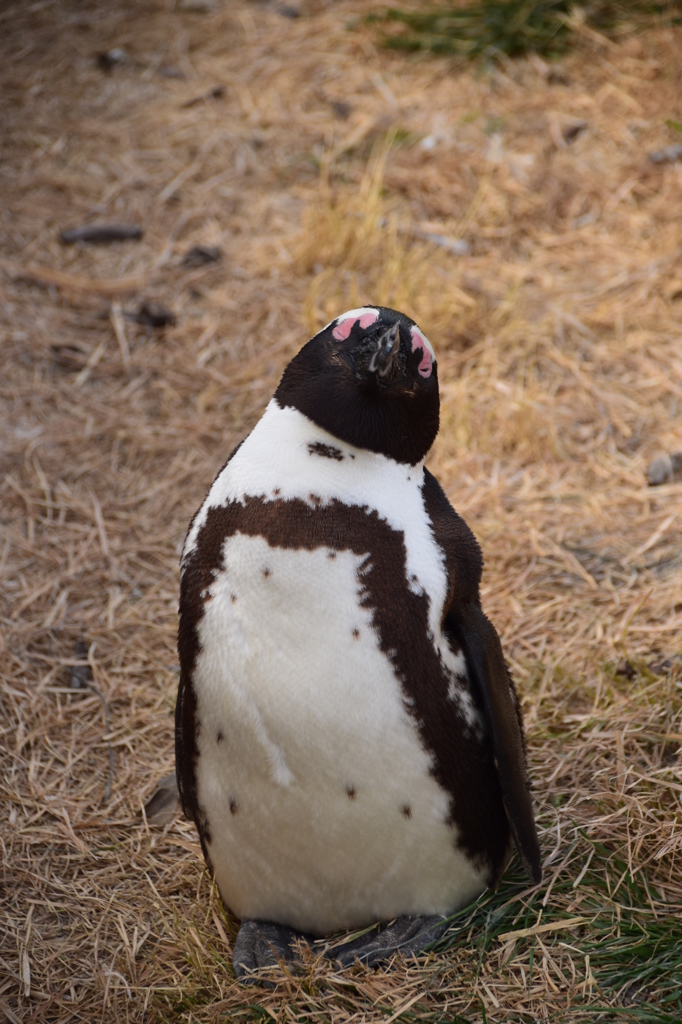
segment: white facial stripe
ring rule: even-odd
[[[432,361],[436,363],[436,358],[434,349],[431,343],[428,339],[418,327],[415,325],[410,328],[414,339],[422,343],[424,347],[430,354]]]
[[[371,307],[362,307],[347,311],[332,320],[321,329],[320,333],[328,329],[332,324],[339,325],[344,321],[352,317],[356,319],[368,314],[374,314],[376,320],[379,316],[378,309]]]

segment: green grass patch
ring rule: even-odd
[[[570,43],[576,19],[599,31],[610,31],[626,18],[629,22],[635,16],[676,23],[682,20],[679,2],[655,3],[638,0],[615,2],[608,0],[578,3],[573,0],[474,0],[467,4],[407,10],[396,8],[373,14],[367,19],[393,28],[381,36],[385,47],[406,51],[426,51],[434,54],[462,56],[471,58],[502,53],[512,57],[533,51],[550,57],[561,55]]]
[[[486,958],[495,955],[506,942],[514,945],[505,961],[511,970],[519,963],[523,964],[529,987],[542,954],[536,945],[539,936],[554,957],[566,952],[585,975],[585,995],[574,1004],[576,1011],[603,1014],[602,1020],[632,1020],[662,1024],[677,1024],[682,1018],[682,919],[668,912],[643,870],[631,875],[628,864],[616,853],[580,834],[568,852],[568,863],[555,880],[546,906],[542,907],[548,884],[567,854],[561,854],[546,869],[546,884],[528,895],[525,875],[510,873],[496,891],[486,895],[454,917],[449,932],[432,947],[439,952],[467,950],[477,955],[479,972]],[[589,865],[577,886],[573,886],[589,857]],[[532,934],[513,936],[528,930]]]

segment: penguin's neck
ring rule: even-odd
[[[281,496],[295,488],[295,496],[307,499],[317,479],[325,493],[333,491],[333,481],[346,480],[345,491],[352,478],[379,477],[387,484],[391,478],[412,483],[417,489],[422,485],[424,460],[412,466],[397,462],[386,455],[355,446],[338,438],[294,407],[280,405],[275,397],[268,405],[262,418],[244,443],[244,456],[253,465],[262,466],[264,474],[281,477],[283,484]]]
[[[382,517],[402,522],[409,507],[422,507],[423,461],[414,466],[399,463],[384,455],[358,448],[338,439],[292,407],[282,407],[273,398],[255,428],[239,447],[216,478],[205,502],[192,525],[188,539],[190,548],[209,508],[235,501],[242,502],[248,497],[259,497],[266,501],[301,500],[313,507],[333,501],[375,509]]]
[[[376,515],[404,537],[406,585],[418,592],[426,591],[430,600],[429,622],[432,632],[436,635],[447,590],[447,578],[442,553],[435,542],[431,522],[425,508],[423,495],[424,473],[423,461],[414,466],[405,465],[381,454],[354,447],[329,433],[292,407],[281,407],[273,398],[259,422],[217,476],[205,501],[192,523],[185,546],[183,562],[190,557],[210,509],[235,503],[245,504],[252,499],[296,508],[300,502],[314,509],[337,505],[342,516],[341,506],[360,508],[370,515]]]
[[[413,516],[423,512],[421,489],[424,478],[424,461],[414,466],[399,463],[384,455],[356,447],[335,437],[293,407],[282,407],[273,398],[260,421],[234,453],[216,477],[204,503],[192,522],[185,544],[183,562],[191,553],[210,508],[257,497],[267,501],[300,500],[314,508],[334,501],[375,510],[398,529],[404,529]]]

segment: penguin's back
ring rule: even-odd
[[[509,845],[509,833],[490,747],[462,655],[442,633],[443,610],[457,583],[437,542],[428,512],[423,466],[409,466],[338,441],[295,410],[271,403],[262,420],[221,471],[190,529],[183,558],[180,640],[182,680],[179,736],[183,750],[181,783],[224,901],[238,916],[273,921],[318,934],[409,914],[448,913],[470,901],[498,874]]]

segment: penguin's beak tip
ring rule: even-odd
[[[395,323],[380,335],[376,341],[376,347],[369,364],[369,371],[376,374],[381,378],[385,378],[391,371],[400,347],[400,338],[399,325]]]

